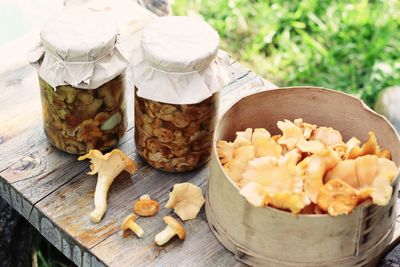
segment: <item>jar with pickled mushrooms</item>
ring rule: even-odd
[[[112,18],[102,12],[82,11],[65,11],[43,25],[40,35],[41,43],[31,53],[31,62],[38,70],[39,82],[42,104],[44,130],[49,142],[59,149],[72,154],[85,154],[91,149],[107,150],[115,146],[123,136],[127,126],[125,97],[125,72],[128,62],[119,47],[117,40],[118,31],[115,23]]]
[[[152,166],[158,169],[170,172],[181,172],[193,170],[205,164],[210,159],[212,138],[216,121],[219,98],[219,92],[228,80],[226,59],[218,55],[219,37],[216,31],[203,21],[194,18],[169,16],[157,18],[152,21],[143,31],[139,49],[133,52],[133,75],[135,86],[135,141],[137,152]]]

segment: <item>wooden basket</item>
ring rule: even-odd
[[[400,142],[397,133],[387,120],[364,105],[359,99],[336,91],[314,87],[293,87],[266,91],[248,96],[235,103],[223,116],[218,123],[214,137],[211,165],[211,173],[209,178],[206,207],[207,220],[217,239],[241,261],[249,265],[280,266],[374,266],[378,256],[389,243],[392,238],[396,215],[396,204],[398,176],[393,183],[394,192],[389,204],[385,206],[372,205],[369,201],[360,205],[349,215],[333,217],[326,215],[296,215],[269,207],[260,208],[252,206],[239,192],[237,186],[228,179],[219,161],[216,151],[216,140],[234,140],[235,132],[249,127],[254,128],[264,127],[274,134],[280,132],[276,125],[277,120],[302,118],[307,122],[323,126],[331,126],[341,132],[345,141],[355,135],[363,141],[368,140],[368,131],[374,131],[382,148],[390,148],[395,164],[400,166]]]

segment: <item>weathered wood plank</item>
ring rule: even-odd
[[[175,183],[189,181],[202,187],[204,192],[209,171],[208,166],[190,173],[173,175],[157,171],[144,164],[135,154],[132,124],[132,106],[128,104],[129,130],[119,147],[139,162],[139,172],[132,176],[125,173],[119,176],[110,189],[108,212],[99,224],[90,223],[89,214],[93,207],[93,195],[96,178],[86,174],[88,163],[78,162],[75,157],[56,150],[47,141],[42,129],[40,98],[35,70],[30,67],[25,67],[15,72],[0,76],[0,87],[2,91],[0,98],[0,173],[0,195],[17,210],[56,247],[78,266],[130,266],[134,265],[143,266],[194,266],[240,266],[231,253],[224,249],[215,238],[208,227],[203,208],[197,219],[189,221],[184,224],[188,233],[187,240],[182,241],[175,239],[162,249],[153,244],[154,235],[164,228],[162,216],[173,213],[168,209],[162,208],[157,216],[152,218],[139,218],[138,223],[145,229],[145,236],[142,240],[133,236],[123,239],[118,228],[125,216],[132,212],[132,204],[140,195],[148,193],[164,206],[167,200],[169,191]],[[249,94],[276,87],[232,59],[230,69],[233,80],[222,92],[220,114],[226,110],[234,101]],[[135,44],[139,36],[131,33],[137,32],[154,17],[146,11],[134,9],[135,18],[129,21],[121,20],[127,26],[121,31],[128,35],[126,41]],[[100,0],[98,5],[92,5],[93,1],[68,0],[67,3],[72,5],[86,3],[86,7],[94,9],[109,9],[110,2]],[[400,220],[395,233],[394,244],[399,242]],[[133,98],[130,89],[127,98]],[[118,13],[123,10],[113,10]]]
[[[71,201],[81,198],[84,193],[89,195],[87,206],[87,210],[83,209],[81,215],[62,217],[66,225],[56,225],[62,235],[70,236],[68,230],[74,223],[72,217],[83,218],[91,211],[92,203],[92,196],[95,184],[95,177],[88,177],[85,173],[88,164],[76,161],[76,157],[66,154],[55,149],[47,142],[41,127],[41,120],[35,121],[36,127],[29,135],[31,145],[29,149],[15,148],[20,154],[14,155],[14,162],[0,174],[5,181],[1,184],[1,194],[10,200],[13,205],[40,231],[46,228],[54,217],[46,213],[45,217],[40,210],[42,202],[35,208],[29,203],[35,203],[43,199],[52,192],[56,191],[53,195],[61,198],[56,200],[49,199],[47,203],[64,203],[66,198],[70,199],[70,197],[59,193],[72,184],[73,189],[79,188],[78,194]],[[108,236],[107,227],[93,230],[93,225],[87,220],[90,225],[89,231],[85,228],[75,235],[71,235],[70,240],[76,243],[90,239],[94,234],[100,237],[88,243],[84,243],[86,247],[94,246]],[[241,69],[239,63],[234,63],[231,70],[233,76],[237,78],[237,82],[229,85],[224,92],[228,92],[242,85],[242,90],[246,90],[245,84],[249,83],[247,87],[254,85],[255,75]],[[69,245],[59,245],[59,235],[53,231],[43,230],[45,236],[68,256],[74,258],[76,263],[83,262],[77,255],[78,248],[71,249]],[[133,132],[128,130],[122,149],[133,152]],[[145,183],[144,191],[148,192],[153,186],[162,188],[166,184],[160,179],[158,184],[141,179]],[[169,185],[162,194],[166,196],[168,190],[174,183],[185,180],[178,177],[177,180],[170,180]],[[141,174],[136,178],[153,176],[144,174],[150,171],[148,167],[143,167]],[[130,180],[125,178],[125,183],[121,183],[122,188],[129,187]],[[114,234],[118,232],[118,228],[113,225],[109,234]],[[123,207],[126,203],[121,207],[114,208],[122,211],[121,220],[126,211]],[[78,203],[73,203],[66,205],[75,210]],[[21,129],[17,136],[26,133],[26,129]],[[24,75],[33,75],[28,71],[24,70]],[[133,197],[128,189],[126,197]],[[62,237],[62,244],[69,243]],[[87,190],[82,189],[81,183],[86,186]],[[115,200],[110,200],[111,203],[119,203]],[[141,196],[140,191],[135,197]],[[28,101],[35,101],[33,97]],[[29,90],[35,90],[31,86]],[[40,99],[36,100],[40,105]],[[153,177],[154,180],[161,177]],[[13,140],[9,138],[8,143]],[[109,210],[113,210],[112,205]],[[28,198],[29,202],[25,203]]]
[[[42,121],[40,119],[35,121],[35,125],[28,129],[21,129],[17,134],[18,138],[14,138],[1,145],[0,149],[6,152],[0,156],[9,159],[9,164],[0,174],[2,176],[33,203],[35,203],[65,183],[70,179],[84,171],[83,167],[84,163],[76,161],[76,157],[59,151],[49,144],[42,129]],[[239,76],[238,82],[227,86],[228,91],[255,77],[254,73],[250,76],[249,72],[244,72],[238,68],[239,64],[235,62],[231,69],[232,76]],[[133,123],[132,120],[133,115],[132,106],[128,104],[128,115],[129,127],[131,128]],[[132,99],[131,90],[127,90],[127,99]],[[29,121],[30,113],[26,113],[22,118]],[[29,101],[36,101],[40,104],[40,99],[38,95],[39,100],[30,98]],[[126,136],[121,142],[134,138]],[[27,75],[32,75],[32,72],[23,72]],[[33,92],[35,88],[29,87]],[[41,113],[34,116],[41,116]]]
[[[9,184],[5,180],[0,177],[0,195],[6,199],[8,195],[9,204],[15,209],[31,223],[43,236],[66,256],[74,262],[78,266],[82,266],[85,259],[89,258],[91,266],[105,266],[102,262],[95,257],[92,253],[73,238],[57,227],[50,219],[45,216],[35,207],[28,203],[26,198],[25,198]]]
[[[9,166],[21,155],[29,151],[30,147],[37,144],[38,131],[36,129],[41,126],[41,106],[39,94],[38,86],[37,77],[31,67],[26,67],[21,69],[17,72],[6,75],[0,78],[0,87],[2,91],[0,99],[0,152],[0,171]]]
[[[121,145],[121,149],[127,152],[139,162],[139,172],[130,179],[128,174],[122,174],[115,182],[111,188],[109,194],[109,206],[106,214],[101,223],[97,225],[90,222],[88,215],[91,211],[93,207],[93,194],[95,186],[96,178],[82,173],[78,175],[66,184],[41,201],[35,206],[47,217],[52,219],[58,227],[74,238],[80,243],[87,248],[93,248],[104,240],[108,242],[113,242],[114,238],[120,240],[119,231],[120,223],[126,215],[132,212],[132,202],[142,194],[149,193],[163,204],[167,201],[169,191],[173,184],[184,181],[190,181],[204,186],[208,170],[206,167],[198,173],[194,172],[183,174],[171,175],[163,172],[159,172],[145,165],[135,154],[133,140],[133,131],[127,133],[127,142]],[[245,82],[238,80],[236,90],[246,90],[247,86],[259,85],[263,85],[255,81],[255,76],[249,76],[248,80],[244,79]],[[202,240],[206,236],[210,238],[214,238],[207,226],[208,236],[205,235],[202,229],[198,228],[198,234],[194,231],[193,238]],[[220,250],[226,251],[215,240],[215,246],[209,250],[216,254]],[[162,222],[159,216],[159,220],[155,221],[159,227],[150,226],[147,228],[158,230],[164,227]],[[125,253],[132,248],[124,246],[117,248]],[[100,256],[100,254],[95,253],[101,260],[110,259],[110,256]],[[231,93],[235,93],[234,83],[226,90],[231,90]],[[148,220],[140,219],[139,223],[147,223]],[[206,222],[204,221],[200,225],[206,226]],[[152,237],[146,241],[152,242]],[[98,251],[102,251],[101,246]],[[230,256],[228,260],[232,260]]]

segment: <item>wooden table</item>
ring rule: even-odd
[[[237,266],[241,265],[215,238],[208,227],[203,207],[197,219],[185,222],[188,238],[183,242],[176,239],[165,246],[160,248],[154,245],[154,235],[165,227],[161,217],[174,213],[169,209],[163,208],[168,198],[168,193],[175,183],[187,181],[201,186],[204,193],[209,170],[207,166],[197,171],[181,174],[169,174],[158,171],[148,166],[136,155],[133,132],[133,111],[132,84],[129,82],[128,103],[129,125],[128,130],[119,147],[138,162],[138,172],[132,176],[124,172],[114,182],[109,192],[107,213],[99,224],[90,222],[89,215],[93,208],[93,195],[97,177],[87,175],[88,162],[77,162],[77,157],[59,151],[48,143],[42,129],[41,105],[36,72],[32,67],[26,66],[14,71],[0,76],[0,195],[35,227],[39,232],[78,266],[177,266],[197,265],[202,266]],[[245,95],[275,87],[238,63],[232,60],[230,66],[233,81],[223,89],[220,112]],[[141,218],[137,221],[145,231],[145,237],[141,239],[134,237],[122,238],[120,231],[120,224],[125,217],[132,212],[132,203],[142,194],[149,194],[160,202],[161,209],[157,216],[149,218]],[[137,5],[138,21],[132,23],[134,30],[127,40],[136,40],[141,27],[154,16],[142,10]]]

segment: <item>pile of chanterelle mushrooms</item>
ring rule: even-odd
[[[320,214],[327,213],[333,216],[348,214],[360,203],[368,199],[372,199],[372,203],[378,205],[387,205],[392,195],[393,190],[391,183],[398,173],[398,169],[391,159],[390,150],[380,148],[374,133],[370,132],[368,141],[363,144],[355,136],[344,142],[340,132],[330,127],[320,127],[305,122],[301,119],[297,119],[293,122],[288,120],[278,121],[277,125],[282,134],[272,136],[265,128],[251,129],[236,133],[236,139],[232,142],[219,140],[217,144],[220,161],[228,177],[238,186],[240,193],[253,205],[259,207],[268,205],[277,208],[290,211],[294,214],[302,213],[307,214]]]
[[[99,150],[90,150],[89,153],[78,158],[78,160],[90,159],[91,163],[90,167],[91,171],[87,174],[98,174],[98,178],[95,191],[94,198],[95,208],[90,215],[91,220],[96,223],[99,223],[106,211],[107,205],[107,195],[109,187],[117,176],[124,170],[132,174],[136,171],[136,166],[135,162],[118,149],[115,149],[104,155]],[[205,201],[201,188],[190,183],[180,183],[174,185],[173,189],[169,194],[169,199],[165,206],[167,208],[172,208],[177,215],[184,221],[196,218]],[[159,203],[148,195],[143,195],[134,203],[133,210],[134,212],[126,217],[121,226],[123,237],[128,236],[132,231],[140,238],[144,236],[144,230],[140,227],[136,221],[137,218],[135,214],[142,217],[148,217],[156,215],[159,210]],[[176,235],[182,240],[186,238],[186,231],[182,224],[177,220],[170,216],[165,216],[163,219],[167,226],[166,228],[155,236],[155,243],[160,246],[168,242],[172,237]]]

